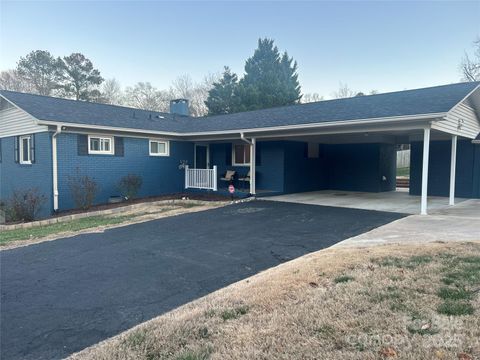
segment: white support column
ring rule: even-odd
[[[58,174],[57,147],[57,139],[56,135],[52,135],[52,169],[53,173],[52,177],[53,183],[53,207],[54,211],[58,211]]]
[[[217,191],[218,189],[217,180],[218,182],[217,177],[217,167],[215,164],[213,167],[213,191]]]
[[[56,131],[52,134],[52,168],[53,202],[53,208],[54,212],[57,212],[59,207],[59,202],[58,179],[58,170],[57,147],[57,137],[62,131],[62,127],[58,124]]]
[[[256,187],[255,183],[256,175],[255,177],[256,167],[256,161],[255,163],[256,156],[256,139],[252,137],[250,147],[250,194],[255,196],[256,192]]]
[[[456,164],[457,142],[457,137],[456,135],[452,135],[451,154],[451,161],[450,182],[449,203],[452,207],[455,203],[455,186],[456,168]]]
[[[185,184],[184,188],[186,189],[188,188],[189,180],[189,166],[187,165],[185,165]]]
[[[421,215],[427,215],[428,179],[429,156],[430,134],[430,128],[424,128],[423,150],[422,173],[422,179],[421,202]]]

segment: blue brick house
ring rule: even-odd
[[[427,196],[480,198],[480,83],[471,82],[274,108],[233,114],[196,118],[188,116],[188,101],[183,99],[172,101],[169,113],[165,113],[0,90],[0,199],[8,199],[15,190],[36,188],[49,199],[41,216],[47,216],[56,211],[72,209],[75,205],[69,187],[69,180],[76,176],[87,175],[99,183],[99,191],[95,200],[97,204],[105,203],[113,196],[118,196],[118,180],[128,174],[141,175],[143,182],[139,196],[145,197],[176,193],[186,191],[224,191],[230,181],[222,181],[228,171],[235,171],[234,184],[249,194],[263,196],[330,189],[363,192],[387,192],[396,190],[396,145],[411,144],[410,195],[421,195],[421,213],[427,213]]]

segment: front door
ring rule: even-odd
[[[208,145],[195,145],[195,168],[200,169],[204,169],[208,168]]]

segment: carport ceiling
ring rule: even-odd
[[[423,141],[423,129],[415,129],[413,130],[405,130],[391,131],[342,134],[310,135],[288,137],[269,139],[261,139],[262,141],[269,140],[283,140],[307,142],[331,144],[352,143],[380,143],[403,144],[413,141]],[[446,140],[450,139],[450,135],[436,130],[432,130],[431,135],[431,140]]]

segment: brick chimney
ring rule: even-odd
[[[175,99],[170,101],[170,113],[188,116],[189,114],[188,100],[186,99]]]

